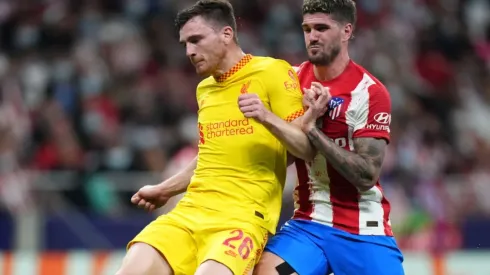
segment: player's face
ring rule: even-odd
[[[316,65],[325,66],[331,64],[341,51],[341,46],[343,39],[344,26],[340,23],[332,19],[330,15],[323,13],[316,13],[312,14],[305,14],[303,17],[303,24],[302,24],[307,51],[310,62]]]
[[[223,36],[223,30],[219,30],[216,26],[208,22],[200,16],[197,16],[188,21],[180,30],[180,43],[185,46],[187,56],[196,69],[196,73],[202,76],[209,76],[216,70],[224,57],[226,52],[226,42]]]

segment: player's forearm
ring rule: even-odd
[[[299,126],[294,125],[293,123],[289,123],[270,112],[267,116],[263,124],[275,137],[279,139],[291,154],[299,158],[309,161],[313,159],[315,155],[315,150],[309,141],[308,138]]]
[[[325,157],[328,163],[332,165],[341,175],[361,191],[366,191],[372,188],[376,182],[378,174],[377,169],[361,156],[353,152],[343,149],[330,139],[322,132],[318,128],[314,127],[306,132],[311,143],[315,146],[319,153]]]
[[[166,192],[174,196],[182,193],[186,191],[188,186],[190,183],[192,177],[197,166],[197,155],[185,168],[173,176],[161,183],[160,184],[165,191]]]

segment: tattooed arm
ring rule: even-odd
[[[370,138],[354,138],[354,153],[340,147],[331,140],[317,128],[314,127],[306,133],[310,141],[335,169],[346,179],[361,191],[366,191],[372,188],[376,183],[379,177],[387,143],[384,139]]]
[[[376,85],[373,81],[368,79],[365,84],[369,84],[368,93],[356,93],[358,98],[355,103],[357,111],[353,114],[348,114],[354,122],[353,129],[354,138],[353,143],[353,152],[344,149],[337,145],[326,136],[315,124],[318,118],[324,113],[321,107],[325,104],[320,100],[323,94],[329,94],[329,89],[318,83],[312,83],[312,88],[305,90],[305,100],[309,108],[303,117],[303,124],[302,129],[307,135],[310,141],[316,148],[336,170],[338,172],[361,192],[371,189],[379,178],[387,144],[389,141],[389,126],[391,119],[391,103],[389,94],[385,87],[381,85]],[[368,125],[377,125],[377,129],[369,129]],[[315,94],[319,95],[317,100],[314,96]]]

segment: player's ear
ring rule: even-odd
[[[342,42],[345,42],[349,40],[353,37],[353,25],[350,23],[348,23],[344,25],[342,31]]]
[[[230,44],[233,40],[234,38],[234,34],[233,29],[229,26],[225,26],[222,30],[222,36],[224,41],[226,45]]]

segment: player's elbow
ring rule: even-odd
[[[377,180],[361,180],[357,185],[357,189],[361,192],[365,192],[371,190],[376,184]]]
[[[301,150],[288,150],[288,155],[290,155],[287,159],[287,164],[288,166],[294,163],[296,159],[302,159],[300,160],[310,161],[309,156],[307,153]]]
[[[304,147],[294,151],[296,152],[291,152],[292,158],[298,158],[308,162],[312,162],[316,155],[316,150],[310,146],[306,146]]]
[[[311,144],[308,138],[307,138],[305,142],[304,154],[303,155],[302,159],[306,161],[310,162],[314,160],[318,152],[316,148]]]
[[[356,176],[352,177],[353,183],[357,188],[361,192],[369,191],[375,186],[378,181],[381,171],[381,162],[373,162],[369,160],[364,159],[358,162],[354,170],[355,172],[351,174]]]
[[[379,175],[380,174],[376,172],[372,172],[364,171],[364,173],[361,173],[361,177],[359,177],[357,187],[359,191],[363,192],[371,190],[376,184],[378,181]]]

